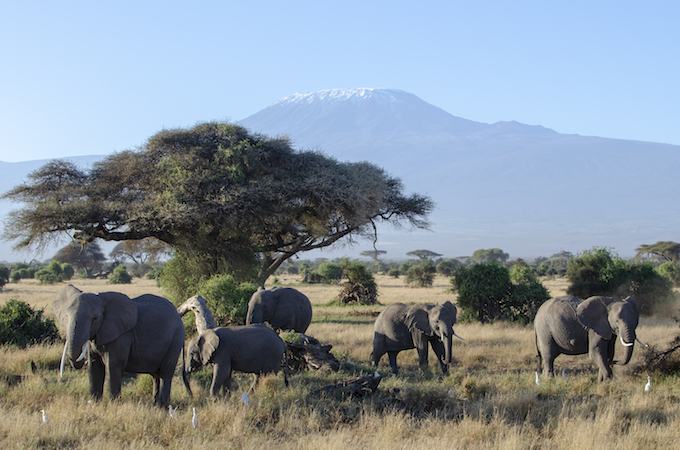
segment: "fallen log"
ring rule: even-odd
[[[335,356],[331,353],[332,345],[323,345],[316,339],[310,336],[304,334],[287,331],[282,336],[287,348],[288,356],[288,364],[291,371],[297,372],[305,370],[318,370],[323,368],[334,371],[338,371],[341,365]]]
[[[378,390],[378,386],[382,378],[379,374],[375,375],[369,375],[323,387],[312,392],[308,395],[315,395],[324,392],[329,393],[327,392],[339,393],[344,397],[348,396],[354,398],[358,398],[374,392]]]

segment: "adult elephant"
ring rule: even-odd
[[[66,342],[61,364],[62,370],[67,356],[74,368],[79,369],[84,365],[86,356],[89,352],[89,370],[90,392],[95,399],[100,399],[103,394],[105,379],[108,379],[110,398],[118,398],[121,391],[121,383],[124,372],[152,374],[153,378],[153,399],[159,405],[164,405],[169,401],[172,379],[180,353],[183,349],[185,333],[184,325],[174,306],[164,298],[148,294],[132,299],[122,293],[108,292],[96,294],[83,292],[72,285],[68,285],[59,291],[53,301],[53,307],[59,321],[66,333]],[[188,391],[190,391],[187,379],[183,377]]]
[[[378,315],[374,327],[374,333],[372,359],[373,365],[377,366],[382,355],[388,354],[390,365],[393,373],[398,375],[397,355],[400,351],[416,348],[419,356],[419,366],[424,371],[428,365],[428,343],[437,356],[444,374],[448,373],[448,366],[451,361],[452,336],[457,336],[452,329],[456,321],[457,309],[451,302],[447,301],[443,305],[425,304],[406,305],[401,303],[396,303],[389,306]]]
[[[293,330],[300,333],[305,333],[311,322],[312,316],[312,307],[308,298],[302,293],[292,288],[276,287],[267,290],[260,287],[252,296],[249,302],[246,320],[246,325],[267,322],[276,330]]]
[[[276,373],[281,369],[282,362],[285,358],[286,347],[281,338],[270,328],[261,324],[255,324],[246,326],[220,327],[207,330],[190,341],[187,346],[187,358],[185,362],[185,372],[190,373],[197,370],[210,363],[214,365],[213,377],[209,395],[214,397],[219,396],[223,388],[228,394],[231,389],[231,376],[233,370],[255,374],[254,380],[250,390],[256,386],[259,374]],[[287,374],[284,369],[284,378],[286,386],[288,386]]]
[[[639,316],[639,307],[632,296],[620,301],[608,297],[596,296],[584,300],[571,296],[563,296],[548,300],[538,309],[534,322],[537,351],[544,376],[554,375],[554,359],[561,354],[576,355],[588,353],[591,359],[599,368],[598,381],[612,378],[612,364],[616,363],[625,365],[630,361],[633,352]],[[621,362],[614,361],[615,344],[618,337],[625,350]]]

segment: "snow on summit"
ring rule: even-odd
[[[309,104],[332,103],[343,101],[350,101],[355,102],[364,101],[368,99],[376,100],[381,103],[389,103],[402,102],[403,100],[397,97],[407,93],[399,90],[393,89],[356,88],[354,89],[334,89],[303,93],[296,93],[280,100],[272,105],[293,104]]]

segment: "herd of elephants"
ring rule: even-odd
[[[108,379],[110,397],[119,397],[124,373],[147,373],[153,376],[153,393],[155,404],[166,405],[170,396],[171,383],[180,354],[184,349],[182,371],[184,384],[190,395],[189,374],[209,364],[214,365],[210,395],[217,396],[231,389],[231,370],[255,374],[254,387],[260,374],[279,372],[286,357],[286,346],[275,330],[291,330],[304,334],[312,320],[312,307],[308,297],[293,288],[279,287],[257,290],[249,301],[245,326],[217,327],[203,297],[193,297],[177,308],[167,299],[149,293],[132,299],[118,292],[86,293],[69,284],[58,292],[53,302],[54,311],[67,337],[61,363],[62,375],[66,357],[77,370],[89,361],[90,394],[97,399],[103,396],[104,382]],[[627,364],[632,356],[639,316],[639,307],[632,297],[622,300],[597,296],[583,300],[571,295],[549,299],[539,309],[534,321],[537,349],[544,376],[552,376],[554,359],[561,354],[575,355],[588,353],[599,369],[599,381],[611,378],[615,344],[618,338],[625,349],[622,364]],[[401,350],[417,349],[421,370],[428,366],[428,347],[432,347],[445,375],[451,360],[451,347],[457,313],[456,307],[448,301],[441,305],[395,303],[384,309],[377,317],[374,327],[372,361],[375,366],[387,352],[392,372],[398,374],[397,355]],[[181,316],[190,311],[195,312],[198,335],[185,345],[185,329]]]

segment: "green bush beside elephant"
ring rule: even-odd
[[[636,329],[639,318],[639,308],[634,298],[630,297],[620,301],[607,297],[595,296],[584,300],[571,296],[563,296],[548,300],[539,308],[534,321],[536,344],[542,370],[544,376],[554,375],[554,359],[561,354],[576,355],[588,353],[591,359],[599,368],[598,381],[612,378],[612,364],[616,363],[614,359],[615,345],[618,338],[624,347],[623,361],[618,364],[627,364],[631,359],[636,339]]]
[[[69,284],[59,291],[53,301],[53,307],[57,317],[66,334],[66,342],[62,359],[62,371],[65,358],[69,359],[74,368],[79,369],[84,365],[86,357],[89,352],[89,370],[90,394],[98,400],[103,394],[105,380],[108,379],[110,398],[119,398],[123,372],[152,374],[154,380],[153,389],[154,402],[164,406],[169,400],[172,380],[178,359],[184,345],[185,330],[181,319],[173,305],[164,298],[148,294],[132,299],[122,293],[108,292],[96,294],[83,292]]]

